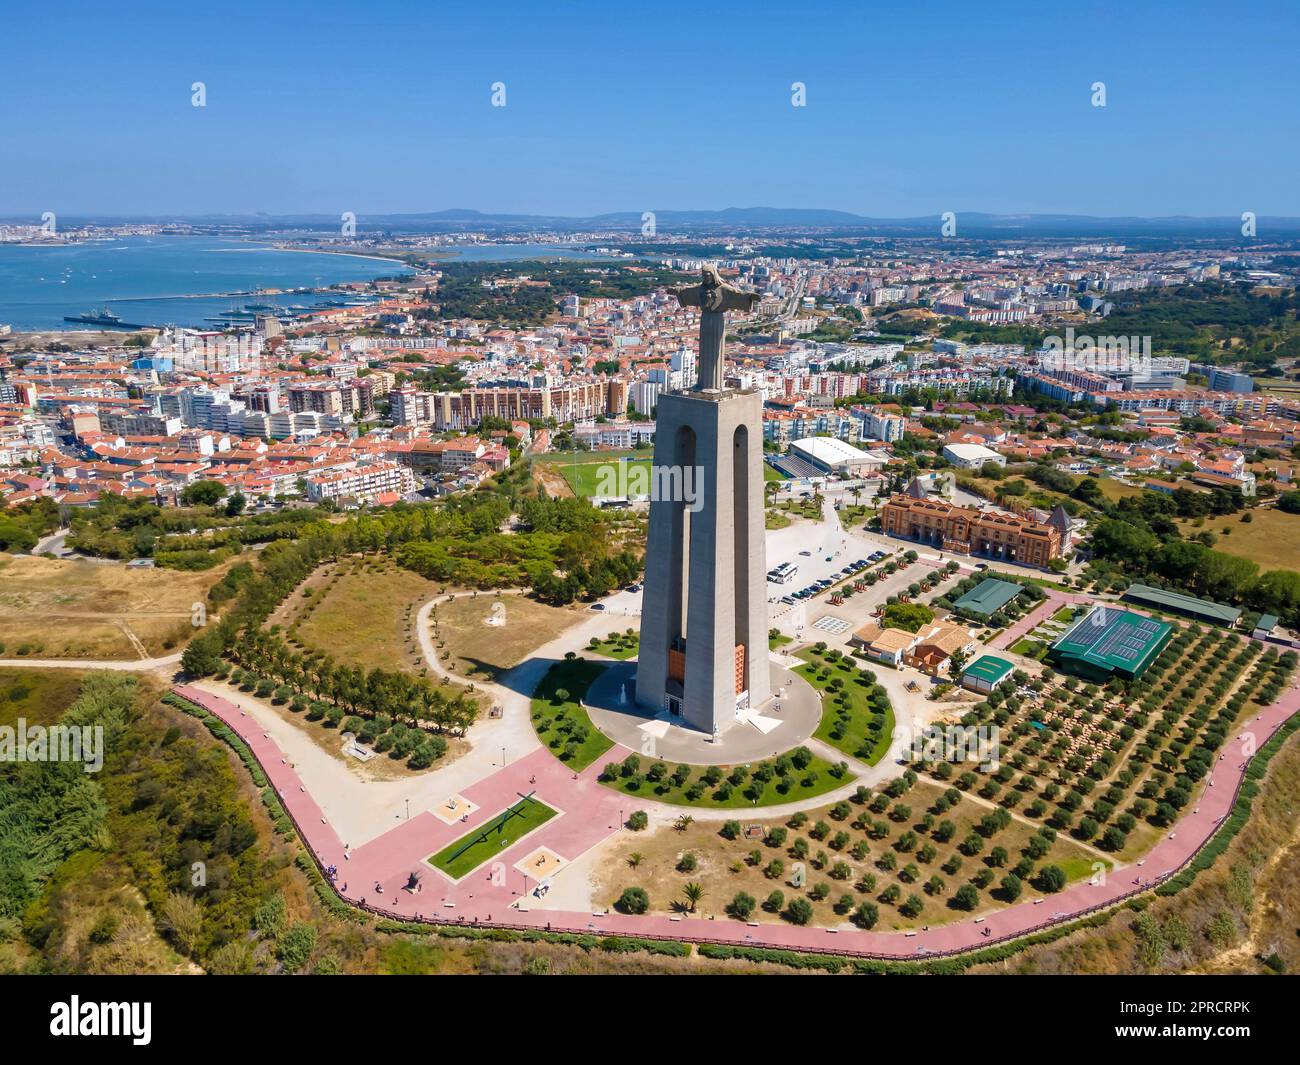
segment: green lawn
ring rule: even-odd
[[[1084,857],[1073,857],[1053,859],[1047,859],[1044,864],[1054,864],[1059,866],[1066,874],[1069,881],[1073,882],[1078,880],[1091,878],[1094,874],[1094,864],[1103,864],[1108,872],[1113,868],[1113,863],[1108,860],[1089,855]]]
[[[717,767],[723,775],[716,783],[706,781],[707,767],[687,766],[688,775],[674,779],[673,774],[679,766],[629,755],[613,780],[603,773],[602,783],[633,798],[638,797],[690,807],[721,809],[736,809],[767,806],[810,799],[856,780],[851,771],[840,774],[834,766],[804,749],[797,748],[785,755],[743,768],[734,780],[729,780],[737,767]],[[760,782],[754,778],[762,766],[771,771],[769,779]],[[662,767],[662,777],[658,782],[649,779],[656,765]],[[622,772],[630,763],[638,768],[634,774],[623,777]]]
[[[1028,637],[1023,637],[1009,648],[1011,652],[1033,658],[1040,659],[1047,649],[1046,644]]]
[[[471,831],[427,859],[430,864],[445,872],[455,880],[460,879],[554,817],[558,812],[535,799],[531,799],[518,805],[517,812],[502,820],[501,816],[495,816],[478,828]]]
[[[769,649],[772,650],[789,644],[793,642],[793,637],[779,632],[777,635],[769,637]]]
[[[861,669],[852,658],[842,655],[836,660],[819,655],[812,647],[797,653],[806,662],[794,670],[822,694],[823,714],[815,735],[840,750],[870,765],[876,765],[888,751],[894,727],[894,714],[885,690],[864,677]],[[831,690],[837,680],[839,684],[838,691]]]
[[[639,650],[639,637],[635,633],[629,636],[625,633],[615,634],[614,638],[607,637],[588,644],[587,651],[619,660],[626,660],[636,656]]]
[[[763,467],[764,473],[764,478],[765,482],[782,482],[787,479],[778,471],[770,465],[765,462]]]
[[[607,473],[602,477],[602,467],[627,466],[626,471],[619,470],[615,483],[615,495],[636,494],[642,487],[648,491],[651,460],[648,451],[630,452],[590,452],[553,460],[548,459],[546,465],[560,474],[579,498],[587,498],[601,493],[602,481],[611,475]],[[633,473],[633,468],[641,468],[645,473]]]
[[[531,704],[531,718],[539,739],[558,757],[573,769],[579,771],[590,765],[613,746],[613,742],[596,728],[579,702],[585,695],[592,682],[607,668],[606,664],[579,658],[555,663],[538,686]],[[556,694],[562,691],[568,694],[566,699],[559,699]]]

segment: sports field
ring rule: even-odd
[[[508,816],[506,810],[492,817],[483,825],[469,832],[427,859],[430,864],[446,873],[455,880],[459,880],[479,866],[493,858],[557,815],[557,811],[535,799],[521,800],[508,810],[515,811]]]
[[[632,458],[625,462],[614,454],[602,456],[600,461],[591,461],[574,464],[555,464],[554,468],[561,474],[579,498],[588,498],[598,495],[608,495],[623,496],[631,494],[643,494],[641,486],[648,486],[651,462],[648,457]],[[606,491],[606,487],[613,487],[613,492]]]

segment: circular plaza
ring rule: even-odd
[[[770,663],[772,698],[765,705],[740,714],[714,737],[682,723],[682,719],[665,711],[653,712],[635,703],[636,661],[611,664],[592,684],[583,703],[593,724],[606,736],[632,751],[667,761],[698,765],[740,765],[777,756],[804,742],[817,729],[822,711],[821,699],[813,687],[795,673]]]

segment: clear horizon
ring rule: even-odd
[[[104,8],[79,1],[7,13],[10,40],[0,125],[12,162],[0,187],[0,212],[12,218],[52,211],[62,216],[405,214],[455,209],[582,218],[618,211],[709,210],[748,205],[837,210],[878,218],[909,218],[951,211],[1112,217],[1300,216],[1299,66],[1294,60],[1300,9],[1274,2],[1241,13],[1198,2],[1169,13],[1108,4],[1083,12],[1014,4],[976,10],[945,2],[884,11],[831,2],[791,12],[709,14],[679,2],[607,9],[582,2],[551,11],[515,2],[443,13],[376,0],[363,11],[337,3],[273,8],[237,0],[216,11],[147,3]],[[206,106],[192,107],[193,83],[203,82]],[[492,85],[504,82],[505,107],[492,106]],[[806,106],[791,106],[795,82],[805,85]],[[1105,83],[1106,107],[1094,107],[1095,82]]]

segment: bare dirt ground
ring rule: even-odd
[[[546,489],[548,495],[553,498],[572,498],[575,494],[566,479],[552,466],[549,466],[543,461],[538,461],[533,463],[534,479]]]

